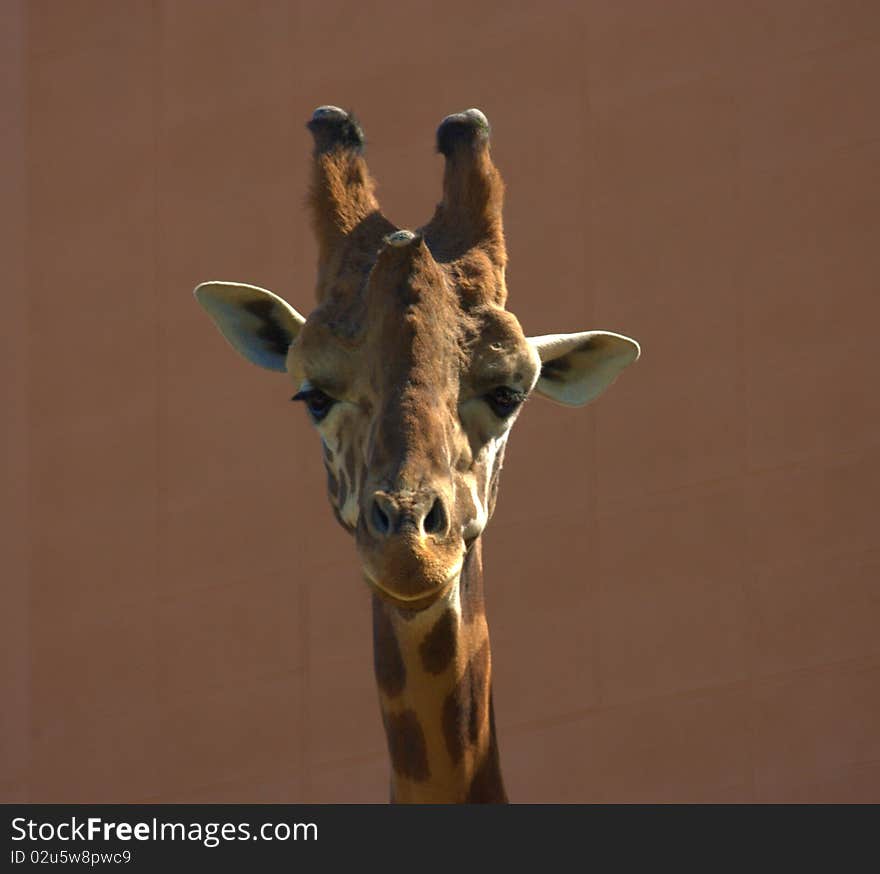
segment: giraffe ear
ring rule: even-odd
[[[527,338],[541,359],[541,373],[535,388],[537,393],[558,403],[570,406],[582,406],[595,399],[612,384],[622,370],[640,356],[640,345],[634,340],[618,334],[602,331],[592,331],[583,333],[549,335]]]
[[[246,284],[210,281],[195,287],[194,295],[210,316],[228,342],[244,357],[258,366],[285,373],[287,351],[307,319],[280,297],[267,290]]]

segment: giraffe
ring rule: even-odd
[[[494,510],[507,437],[526,399],[534,394],[570,407],[594,400],[641,352],[635,340],[605,330],[527,337],[506,304],[506,249],[502,223],[503,182],[489,152],[489,121],[477,108],[447,116],[437,129],[436,144],[445,164],[442,198],[429,222],[415,231],[396,227],[381,212],[365,159],[363,128],[352,114],[334,106],[320,106],[306,123],[314,140],[309,204],[318,247],[317,305],[307,319],[276,294],[252,285],[215,281],[199,284],[194,294],[229,343],[251,363],[287,374],[320,437],[331,506],[338,522],[354,537],[360,568],[372,599],[374,669],[391,766],[392,802],[505,802],[491,692],[491,657],[483,591],[481,535]]]

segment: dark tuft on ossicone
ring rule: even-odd
[[[365,144],[365,138],[363,129],[353,114],[334,106],[321,106],[316,109],[306,126],[312,132],[315,142],[315,148],[317,153],[329,151],[336,147],[350,148],[361,152]]]
[[[485,115],[479,109],[468,109],[468,110],[448,116],[442,121],[437,131],[437,150],[446,157],[450,156],[458,145],[475,145],[484,143],[489,139],[490,131],[490,125]]]

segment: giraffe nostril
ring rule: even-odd
[[[380,506],[378,501],[374,500],[372,504],[371,515],[371,520],[374,528],[377,533],[383,536],[387,535],[390,531],[391,523],[388,515]]]
[[[423,520],[423,529],[426,534],[438,534],[444,532],[446,525],[446,514],[441,500],[438,496],[433,503],[430,510]]]

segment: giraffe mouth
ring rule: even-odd
[[[364,578],[371,589],[380,597],[396,606],[404,608],[411,611],[424,609],[445,597],[451,592],[461,573],[463,562],[459,562],[443,583],[428,590],[415,593],[408,593],[396,592],[388,588],[376,579],[367,570],[363,569]]]
[[[382,542],[370,536],[366,526],[359,526],[357,533],[357,549],[361,562],[361,569],[365,580],[375,594],[389,603],[408,610],[417,610],[428,606],[452,591],[462,571],[465,554],[463,542],[457,537],[450,537],[440,540],[432,536],[424,536],[407,527]]]

